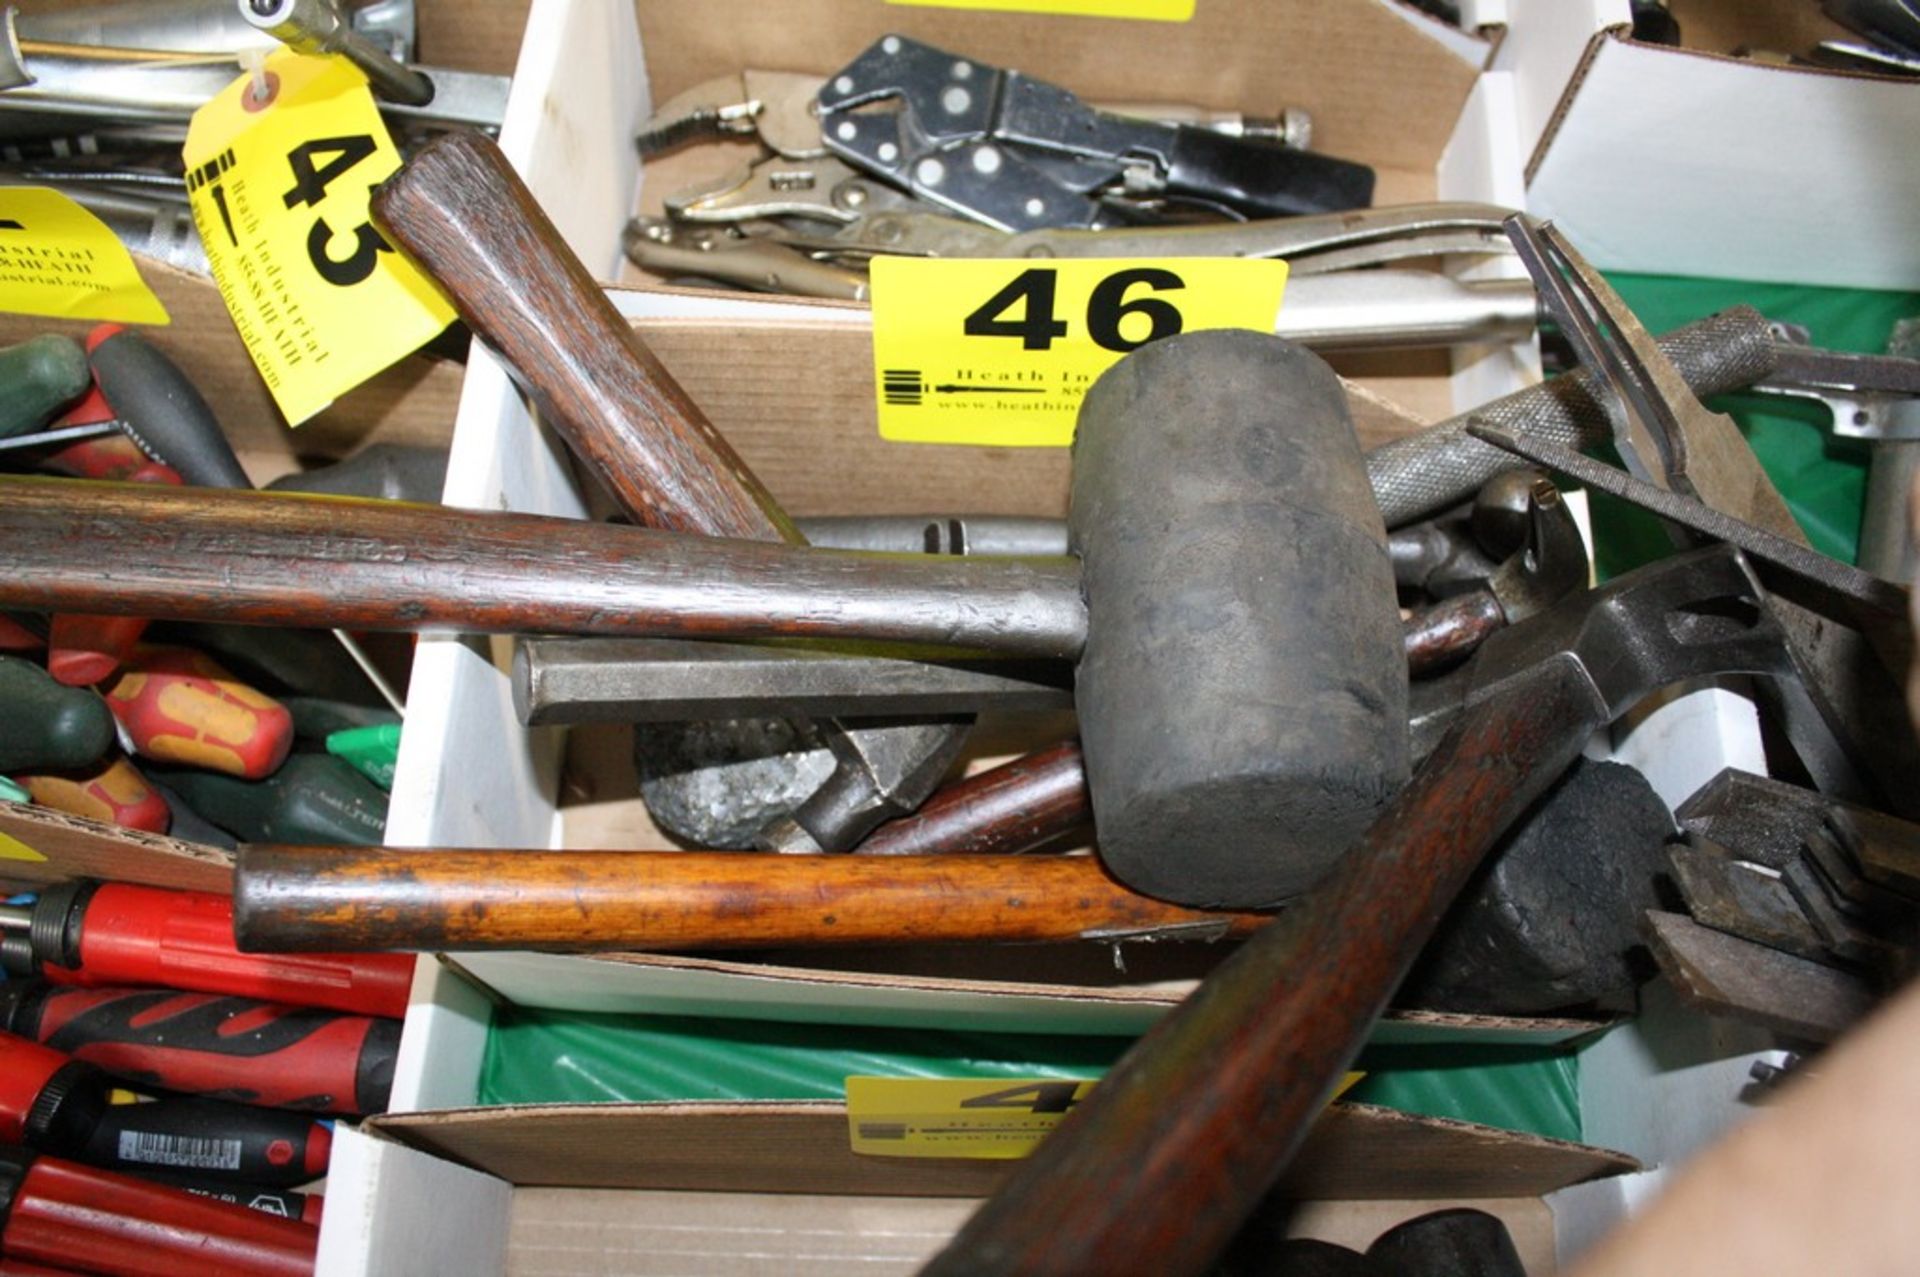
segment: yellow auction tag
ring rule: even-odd
[[[60,192],[38,187],[0,187],[0,311],[63,319],[165,325],[171,321],[162,304],[143,281],[129,251],[104,222]]]
[[[369,191],[401,164],[360,72],[341,57],[312,58],[281,50],[266,58],[262,96],[252,75],[245,75],[194,114],[184,150],[190,204],[223,299],[257,367],[289,423],[298,425],[335,399],[430,340],[454,318],[454,311],[430,280],[385,241],[368,219]]]
[[[988,1159],[1009,1159],[1027,1156],[1094,1087],[1095,1080],[1051,1079],[944,1079],[850,1076],[845,1081],[852,1152],[883,1156]],[[1332,1099],[1348,1091],[1365,1074],[1351,1071],[1344,1077]]]
[[[1228,327],[1272,332],[1288,274],[1282,261],[1212,258],[1144,259],[935,259],[881,256],[870,265],[879,434],[894,441],[999,446],[1065,446],[1070,444],[1081,399],[1099,374],[1133,348],[1181,332]]]
[[[892,4],[913,6],[1021,12],[1028,13],[1187,22],[1193,15],[1197,0],[887,0]]]

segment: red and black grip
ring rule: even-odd
[[[380,1113],[387,1107],[400,1035],[400,1021],[238,997],[154,989],[56,987],[31,981],[0,987],[0,1027],[91,1063],[131,1084],[271,1107],[350,1115]]]

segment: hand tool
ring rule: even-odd
[[[398,724],[401,718],[388,709],[317,697],[295,695],[276,698],[290,713],[296,738],[300,740],[322,742],[330,735],[339,731],[385,724]]]
[[[193,1195],[182,1190],[20,1149],[0,1149],[0,1253],[12,1260],[83,1266],[86,1271],[130,1277],[193,1277],[215,1271],[237,1277],[311,1277],[319,1233],[311,1224]]]
[[[1403,1222],[1381,1234],[1365,1251],[1368,1258],[1398,1277],[1526,1277],[1526,1272],[1506,1225],[1497,1216],[1477,1209],[1457,1208],[1431,1212]]]
[[[239,1205],[272,1216],[302,1222],[318,1228],[324,1215],[324,1196],[318,1193],[305,1193],[256,1185],[235,1185],[209,1184],[186,1178],[143,1173],[143,1178],[179,1188],[195,1196],[229,1204]]]
[[[1490,843],[1577,755],[1591,732],[1667,682],[1726,671],[1794,677],[1783,633],[1766,609],[1767,596],[1737,553],[1713,547],[1661,561],[1490,637],[1469,666],[1476,688],[1468,709],[1408,786],[1326,880],[1209,974],[1197,991],[1147,1035],[979,1211],[926,1272],[1202,1271],[1291,1156],[1392,992]]]
[[[0,906],[0,931],[26,937],[35,971],[8,969],[14,975],[39,974],[54,984],[89,988],[154,985],[181,990],[248,997],[392,1018],[404,1016],[413,975],[414,960],[406,955],[360,953],[337,957],[241,954],[234,945],[232,899],[208,893],[171,891],[128,884],[77,881],[46,888],[32,906]]]
[[[647,722],[763,714],[894,714],[1062,708],[1071,705],[1071,681],[1060,666],[1011,660],[939,661],[853,650],[671,640],[593,640],[529,637],[516,642],[511,675],[516,715],[527,726],[606,721]],[[1456,602],[1452,615],[1420,615],[1408,623],[1405,647],[1416,678],[1438,660],[1462,658],[1490,627],[1523,617],[1586,584],[1589,568],[1577,527],[1556,491],[1535,471],[1513,471],[1489,481],[1486,500],[1514,505],[1511,560],[1504,565],[1446,542],[1444,563],[1427,562],[1435,550],[1434,535],[1415,528],[1388,536],[1397,578],[1419,561],[1422,584],[1444,571],[1461,578],[1476,572],[1486,585],[1472,591],[1453,581]],[[1059,556],[1067,552],[1067,524],[1060,520],[971,516],[848,516],[800,521],[816,546],[893,553],[963,553],[987,556]]]
[[[1804,544],[1719,510],[1694,497],[1667,489],[1542,439],[1523,440],[1508,432],[1470,424],[1469,435],[1546,468],[1562,472],[1581,483],[1649,511],[1674,524],[1744,550],[1755,562],[1777,569],[1831,594],[1893,619],[1904,614],[1910,595],[1906,588],[1814,551]]]
[[[234,917],[238,940],[251,951],[409,948],[436,951],[536,948],[565,951],[709,949],[996,941],[1217,939],[1264,922],[1263,914],[1196,912],[1130,892],[1087,856],[746,856],[722,852],[553,852],[533,850],[353,850],[255,844],[239,850]]]
[[[235,0],[241,16],[256,29],[267,32],[294,50],[313,56],[340,54],[365,74],[375,93],[386,101],[414,107],[426,107],[436,96],[434,81],[420,70],[403,65],[378,43],[354,28],[346,14],[327,0]]]
[[[1612,439],[1603,386],[1584,368],[1514,393],[1370,451],[1367,470],[1387,526],[1396,528],[1469,499],[1490,476],[1515,466],[1511,456],[1469,437],[1468,424],[1486,424],[1583,450]],[[1661,336],[1658,344],[1697,395],[1708,396],[1745,387],[1775,372],[1784,354],[1767,321],[1749,307],[1734,307]]]
[[[174,468],[189,485],[245,489],[253,486],[221,429],[217,418],[192,383],[169,358],[134,332],[117,325],[101,325],[88,336],[89,361],[101,391],[131,437],[148,455]],[[349,634],[336,628],[334,638],[396,712],[404,710],[402,699]]]
[[[133,1103],[113,1103],[111,1079],[98,1067],[18,1035],[0,1032],[0,1074],[6,1081],[0,1096],[0,1142],[19,1144],[107,1168],[137,1173],[148,1166],[189,1170],[212,1181],[255,1181],[286,1188],[324,1175],[331,1142],[330,1130],[304,1115],[217,1101],[175,1099]]]
[[[1110,213],[1101,197],[1114,191],[1193,201],[1251,216],[1281,216],[1365,207],[1371,200],[1374,173],[1365,166],[1185,126],[1173,126],[1096,112],[1068,91],[1044,81],[949,53],[903,36],[887,34],[826,80],[816,97],[821,142],[831,153],[897,187],[956,213],[1011,230],[1052,224],[1092,226],[1131,219]]]
[[[169,836],[182,841],[230,850],[237,846],[237,841],[231,834],[208,821],[191,808],[181,796],[163,784],[149,778],[150,785],[166,803],[170,812]]]
[[[0,613],[0,652],[28,652],[37,651],[45,647],[44,618],[31,618],[43,627],[39,633],[16,617]]]
[[[20,657],[0,656],[0,767],[0,772],[87,768],[100,762],[115,743],[112,715],[96,692],[61,685],[35,663]]]
[[[19,17],[8,11],[0,42],[0,111],[21,111],[37,115],[92,117],[178,128],[180,138],[192,113],[232,84],[246,70],[233,53],[183,52],[106,47],[27,38],[18,28]],[[415,64],[409,67],[432,84],[432,101],[423,106],[391,101],[381,103],[382,112],[398,127],[499,129],[503,116],[510,78]]]
[[[7,439],[45,427],[60,411],[84,395],[90,383],[83,355],[72,338],[48,333],[0,350],[0,384],[7,392],[0,410],[0,439]]]
[[[472,135],[450,134],[424,149],[374,193],[371,209],[377,224],[436,278],[476,335],[500,354],[524,391],[636,523],[678,531],[797,544],[801,536],[768,492],[621,318],[533,200],[497,148]],[[968,723],[907,724],[846,729],[828,721],[820,728],[836,759],[832,775],[791,817],[789,840],[819,849],[844,850],[883,820],[913,810],[957,757]],[[503,296],[516,299],[511,311],[500,306]]]
[[[283,706],[245,685],[204,654],[188,649],[145,644],[135,650],[122,673],[105,690],[105,701],[140,756],[158,762],[190,765],[249,779],[260,779],[272,774],[286,759],[293,743],[292,717]]]
[[[1791,345],[1782,354],[1785,376],[1756,383],[1753,392],[1817,401],[1831,413],[1831,428],[1836,437],[1868,441],[1872,452],[1857,555],[1858,566],[1888,580],[1910,581],[1915,573],[1913,536],[1907,525],[1907,502],[1916,472],[1920,472],[1920,317],[1896,322],[1882,357],[1824,352],[1808,358],[1809,367],[1800,370]],[[1782,325],[1784,339],[1797,346],[1805,340],[1805,332]]]
[[[669,742],[646,732],[635,735],[634,756],[643,796],[658,825],[698,847],[743,848],[754,844],[754,832],[804,799],[832,761],[821,742],[779,720],[734,718],[739,713],[789,712],[806,702],[815,713],[862,713],[860,697],[874,695],[866,712],[905,711],[913,697],[927,711],[1034,705],[1050,686],[1066,697],[1065,673],[1003,661],[955,665],[758,646],[610,640],[524,639],[516,647],[512,678],[515,702],[523,723],[552,723],[705,714],[730,720],[682,728]],[[1459,660],[1492,628],[1531,613],[1588,580],[1584,545],[1556,491],[1537,498],[1533,471],[1514,471],[1489,481],[1476,508],[1481,523],[1510,525],[1484,533],[1489,544],[1513,551],[1506,566],[1450,553],[1451,570],[1494,577],[1492,588],[1465,593],[1406,622],[1404,638],[1411,672],[1416,678]],[[842,546],[899,552],[929,546],[938,552],[983,545],[994,551],[1046,552],[1065,548],[1066,525],[1045,520],[925,519],[853,517],[834,522],[827,534]],[[1058,767],[1081,768],[1076,746],[1071,756],[1001,780],[993,801],[1001,807],[1052,806],[1052,776]],[[1413,539],[1413,532],[1388,539],[1395,558]],[[920,846],[929,826],[909,823]],[[709,656],[739,665],[715,665]]]
[[[257,1105],[351,1115],[385,1111],[399,1039],[400,1021],[237,997],[157,989],[64,987],[15,979],[0,987],[0,1029],[65,1052],[133,1085]]]
[[[144,618],[63,613],[52,617],[49,627],[47,670],[58,681],[74,687],[90,687],[111,677],[130,655],[148,627]],[[128,460],[123,472],[111,475],[128,481],[179,486],[184,481],[174,468],[146,457],[123,431],[123,424],[101,392],[97,380],[84,400],[62,419],[63,423],[86,422],[114,429],[121,443],[139,456]],[[81,468],[117,472],[123,469],[104,442],[82,450],[68,449],[57,456],[62,465],[76,464]]]
[[[326,630],[223,624],[174,625],[162,622],[153,631],[155,641],[181,645],[204,651],[247,682],[288,705],[292,695],[320,698],[340,704],[381,708],[390,718],[399,718],[364,674]]]
[[[94,1165],[137,1174],[146,1172],[187,1173],[205,1181],[289,1188],[326,1176],[332,1141],[332,1126],[307,1114],[199,1098],[168,1097],[108,1103],[98,1111],[80,1143],[45,1149]]]
[[[401,727],[397,724],[382,724],[365,727],[351,728],[331,734],[324,743],[327,754],[345,761],[383,791],[391,792],[396,771],[401,738]]]
[[[378,442],[361,449],[347,459],[333,464],[282,476],[264,485],[266,490],[350,495],[429,503],[439,502],[444,485],[448,459],[447,450]]]
[[[1078,742],[1065,742],[962,779],[935,791],[913,815],[881,825],[854,849],[857,854],[876,856],[939,854],[1017,854],[1040,847],[1092,821],[1092,808]]]
[[[219,52],[273,48],[276,40],[247,21],[234,5],[222,0],[112,0],[106,3],[65,4],[58,11],[21,14],[17,26],[23,38],[64,43],[174,51]],[[354,27],[403,58],[412,47],[416,25],[413,0],[378,0],[374,3],[349,5]]]
[[[826,156],[817,111],[817,99],[825,80],[823,76],[749,68],[703,82],[661,103],[636,132],[635,146],[643,158],[657,156],[691,141],[755,138],[783,159],[820,158]],[[1257,138],[1304,150],[1310,143],[1312,119],[1303,109],[1289,108],[1274,117],[1256,117],[1175,103],[1098,104],[1097,110],[1141,119],[1206,128],[1230,137]]]
[[[1666,868],[1664,842],[1674,831],[1673,817],[1641,774],[1626,766],[1586,759],[1578,760],[1507,837],[1451,911],[1398,990],[1397,1005],[1496,1015],[1540,1014],[1597,1002],[1608,1007],[1630,1006],[1636,989],[1654,972],[1640,947],[1643,914],[1661,903],[1660,880]]]
[[[1289,280],[1285,302],[1275,317],[1274,332],[1319,350],[1400,349],[1521,340],[1531,337],[1539,318],[1535,293],[1523,280],[1460,280],[1432,270],[1374,268],[1322,273],[1315,266],[1370,257],[1394,261],[1435,250],[1431,240],[1412,239],[1364,245],[1308,259]],[[872,295],[864,268],[877,253],[909,251],[897,229],[909,215],[879,215],[827,235],[761,230],[758,226],[715,228],[636,218],[623,234],[623,250],[633,263],[666,279],[708,280],[759,291],[865,301]],[[1115,234],[1142,256],[1204,255],[1226,240],[1223,232],[1203,238],[1185,226],[1161,228],[1165,241],[1147,240],[1147,232],[1086,231],[1092,241]],[[943,234],[937,244],[929,234],[920,257],[990,256],[999,245],[980,245],[973,254],[937,250],[956,237]],[[1121,244],[1068,244],[1081,257],[1121,255]],[[1224,255],[1261,256],[1244,248]]]
[[[785,716],[904,716],[1072,708],[1071,672],[1060,663],[1001,660],[942,662],[856,654],[849,651],[666,640],[527,639],[516,644],[511,675],[516,714],[528,726],[599,721],[644,723],[739,718],[749,714]]]
[[[20,773],[13,778],[31,794],[35,803],[128,828],[163,834],[169,829],[170,813],[166,803],[127,758],[116,756],[96,765],[59,772]]]
[[[198,769],[154,768],[156,775],[204,817],[244,841],[292,840],[333,845],[379,845],[384,836],[389,807],[387,795],[346,761],[324,753],[291,753],[275,772],[261,780],[251,781]]]
[[[1816,554],[1731,420],[1707,410],[1607,283],[1552,227],[1517,215],[1508,224],[1516,250],[1542,291],[1543,301],[1607,395],[1613,442],[1637,476],[1678,496],[1698,496],[1717,537],[1742,535],[1741,523],[1754,527],[1744,534],[1773,592],[1776,615],[1789,634],[1804,678],[1760,689],[1787,722],[1812,715],[1855,720],[1865,728],[1854,737],[1863,747],[1807,752],[1802,757],[1824,792],[1873,800],[1909,815],[1920,815],[1920,798],[1911,782],[1920,771],[1920,738],[1899,705],[1899,690],[1889,671],[1906,669],[1911,641],[1902,587],[1877,588],[1874,580]],[[1696,544],[1699,539],[1690,529],[1670,521],[1676,545]],[[1786,355],[1802,365],[1820,362],[1803,350]],[[1686,507],[1648,495],[1677,516]],[[1910,368],[1902,379],[1920,378],[1920,369]]]

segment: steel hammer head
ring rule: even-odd
[[[1208,331],[1152,343],[1121,360],[1092,387],[1081,410],[1074,449],[1070,541],[1081,557],[1090,624],[1075,691],[1100,853],[1113,874],[1145,894],[1203,907],[1259,907],[1285,901],[1317,879],[1408,777],[1407,672],[1386,538],[1338,377],[1314,354],[1281,338],[1241,331]]]

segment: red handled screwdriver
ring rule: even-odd
[[[0,1142],[14,1143],[116,1170],[191,1175],[213,1181],[291,1187],[325,1175],[331,1144],[331,1128],[305,1114],[191,1098],[169,1098],[149,1102],[113,1103],[113,1081],[96,1066],[16,1035],[0,1033]]]
[[[115,757],[89,768],[58,772],[18,774],[13,778],[28,791],[35,803],[117,826],[162,834],[170,828],[171,811],[164,799],[126,757]]]
[[[302,1221],[282,1218],[135,1178],[17,1149],[0,1149],[0,1251],[8,1260],[62,1266],[117,1277],[205,1277],[212,1273],[242,1277],[306,1277],[313,1272],[319,1229]]]
[[[190,765],[256,781],[271,775],[287,757],[293,742],[292,716],[279,703],[240,682],[211,658],[190,649],[142,644],[126,658],[126,669],[105,691],[106,704],[140,756],[160,762]]]
[[[400,1034],[400,1021],[238,997],[157,989],[59,987],[30,980],[0,985],[0,1028],[67,1053],[134,1085],[265,1106],[356,1116],[383,1112],[387,1106]]]
[[[231,896],[81,880],[45,888],[32,906],[0,906],[0,931],[26,940],[0,946],[15,974],[40,974],[54,984],[85,987],[150,986],[250,997],[391,1018],[404,1015],[415,962],[411,954],[242,954],[235,945]],[[25,947],[38,971],[17,970]]]

